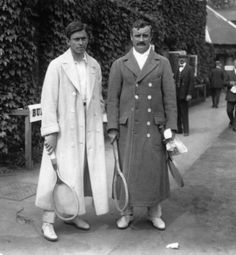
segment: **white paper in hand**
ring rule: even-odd
[[[232,88],[230,90],[231,92],[235,94],[236,92],[236,85],[232,86]]]

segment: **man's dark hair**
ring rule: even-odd
[[[76,32],[80,31],[85,30],[87,34],[87,25],[83,23],[79,20],[78,21],[74,21],[69,24],[66,28],[66,35],[69,40],[71,36],[71,35]]]
[[[132,34],[132,29],[134,28],[138,29],[143,28],[147,26],[150,26],[151,32],[152,35],[152,26],[150,22],[143,19],[139,19],[135,21],[130,28],[130,34]]]

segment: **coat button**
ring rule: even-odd
[[[151,108],[149,108],[146,110],[150,113],[152,111]]]
[[[139,98],[139,97],[140,96],[136,95],[134,96],[137,101]]]
[[[147,126],[150,126],[151,123],[149,122],[151,121],[147,121]]]
[[[74,96],[76,96],[76,92],[73,91],[72,94]]]
[[[151,87],[152,87],[152,83],[149,83],[148,86]]]
[[[140,85],[136,84],[136,88],[137,87]]]
[[[153,96],[149,95],[147,96],[148,100],[151,100],[153,98],[151,97]]]
[[[147,135],[147,138],[150,138],[151,134],[150,136],[150,133],[147,133],[146,137]]]

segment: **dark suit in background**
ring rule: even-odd
[[[224,85],[224,72],[221,68],[221,63],[218,61],[216,61],[216,66],[212,71],[210,75],[210,84],[212,99],[212,106],[213,108],[217,108],[219,103],[220,95],[222,89]]]
[[[190,65],[186,63],[182,71],[178,70],[180,69],[178,68],[175,75],[176,89],[177,100],[178,116],[178,121],[177,119],[178,127],[178,133],[184,133],[184,135],[189,135],[189,120],[188,113],[189,101],[192,97],[192,93],[194,85],[194,73],[193,69]],[[185,58],[184,61],[186,61]]]

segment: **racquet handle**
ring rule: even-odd
[[[54,170],[57,171],[57,162],[55,152],[54,151],[50,154],[48,154],[52,163]]]

